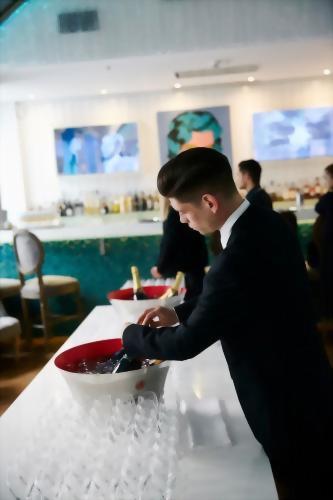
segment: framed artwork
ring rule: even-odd
[[[230,132],[229,109],[228,105],[219,107],[213,107],[190,110],[176,111],[158,112],[157,115],[160,149],[160,156],[162,165],[182,151],[194,147],[211,147],[221,152],[227,156],[230,162],[232,161],[231,154],[231,141]]]
[[[311,108],[287,110],[280,110],[258,113],[253,114],[253,127],[254,155],[257,160],[279,160],[299,158],[308,158],[318,156],[333,156],[333,107],[323,107],[321,108]]]
[[[120,125],[98,126],[87,126],[75,128],[68,128],[55,130],[55,145],[57,166],[57,170],[60,175],[78,175],[121,172],[132,172],[138,170],[138,142],[137,125],[134,123],[125,123]]]

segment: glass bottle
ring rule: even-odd
[[[148,299],[148,298],[144,291],[142,286],[138,268],[135,266],[131,266],[131,270],[133,282],[133,300],[143,300]]]
[[[180,286],[184,278],[184,273],[179,271],[180,272],[177,272],[174,284],[161,296],[160,295],[160,299],[164,299],[172,297],[178,295]]]

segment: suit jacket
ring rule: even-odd
[[[204,236],[192,229],[186,224],[180,222],[179,214],[171,206],[168,215],[163,224],[163,234],[160,246],[160,252],[157,264],[158,271],[165,277],[170,277],[175,276],[178,271],[202,275],[205,267],[208,263],[208,253]]]
[[[268,193],[263,189],[259,186],[256,186],[249,191],[246,196],[246,199],[252,204],[262,208],[271,209],[273,208],[272,200]]]
[[[318,240],[320,256],[319,257],[319,265],[321,289],[322,311],[323,316],[333,318],[333,191],[330,191],[323,195],[316,205],[315,209],[319,215],[319,222],[317,218],[316,224],[320,223]]]
[[[332,408],[332,373],[320,339],[315,331],[311,310],[306,271],[296,238],[278,213],[264,210],[251,205],[234,224],[227,246],[215,259],[204,281],[203,291],[198,300],[186,303],[175,308],[181,323],[179,327],[165,327],[156,329],[139,325],[131,325],[125,329],[123,337],[124,346],[129,356],[177,360],[192,358],[219,339],[243,410],[254,434],[269,456],[279,460],[288,459],[297,463],[305,456],[309,457],[308,450],[321,450],[327,440]]]

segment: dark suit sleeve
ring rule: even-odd
[[[182,360],[194,357],[219,339],[226,338],[240,330],[239,326],[244,324],[244,320],[249,314],[246,297],[249,293],[246,274],[246,267],[240,259],[226,258],[227,252],[217,257],[211,269],[206,277],[204,289],[195,308],[188,318],[178,327],[153,328],[139,325],[131,325],[126,328],[123,335],[123,341],[126,352],[133,357],[141,357],[176,360]],[[223,279],[219,278],[223,275]]]
[[[254,205],[263,208],[268,209],[272,209],[273,205],[272,200],[268,193],[263,189],[259,187],[260,188],[255,188],[250,191],[249,192],[246,197],[249,202]]]
[[[189,317],[196,305],[198,301],[198,297],[195,297],[179,305],[174,308],[179,320],[179,322],[184,322]]]
[[[166,219],[163,224],[163,233],[160,246],[160,250],[158,260],[156,265],[159,272],[163,275],[174,274],[173,268],[175,265],[177,245],[177,241],[179,238],[178,232],[179,232],[178,228],[180,223],[179,219],[179,215],[175,211],[170,209],[169,213]]]
[[[186,273],[202,274],[204,268],[208,263],[208,256],[205,238],[196,231],[190,228],[187,224],[181,223],[178,212],[170,208],[169,214],[163,224],[163,234],[160,246],[159,256],[156,264],[159,272],[165,277],[175,276],[178,270]]]

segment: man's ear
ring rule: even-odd
[[[214,214],[216,214],[218,210],[219,206],[219,202],[216,196],[215,196],[211,194],[204,194],[202,197],[202,201],[205,206]]]

